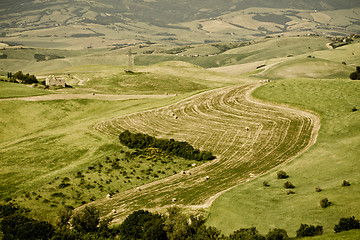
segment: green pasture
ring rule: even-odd
[[[351,66],[354,67],[359,65],[360,63],[360,43],[354,43],[352,44],[351,44],[334,49],[330,50],[317,51],[312,53],[311,54],[317,58],[325,59],[331,61],[341,63],[343,62],[347,64],[347,66]]]
[[[46,214],[52,221],[59,208],[66,206],[77,207],[87,202],[105,198],[108,193],[117,193],[173,174],[190,167],[193,162],[160,154],[146,154],[134,155],[126,148],[121,147],[116,137],[101,134],[91,128],[94,124],[120,116],[168,105],[190,96],[197,92],[231,83],[237,79],[225,76],[220,79],[220,74],[214,74],[194,65],[179,63],[163,63],[135,74],[124,74],[124,67],[100,65],[86,65],[63,69],[59,74],[70,74],[69,79],[76,77],[90,79],[85,81],[84,86],[76,86],[79,80],[72,79],[74,85],[73,89],[55,90],[61,92],[78,93],[89,90],[109,94],[162,94],[165,98],[118,101],[78,100],[60,100],[31,102],[25,101],[0,101],[1,114],[0,119],[0,143],[1,175],[0,194],[1,200],[13,201],[35,210],[34,212],[40,216]],[[7,92],[7,97],[13,97],[25,87],[27,95],[36,95],[49,93],[44,90],[40,90],[18,84],[0,82],[1,86],[11,86],[11,93]],[[165,92],[174,94],[166,98]],[[157,87],[161,90],[155,90],[153,86]],[[83,176],[76,175],[80,171]],[[103,165],[100,170],[99,163]],[[129,84],[121,87],[125,83]]]
[[[0,99],[3,98],[22,97],[32,96],[43,95],[49,94],[50,93],[46,90],[38,89],[28,85],[26,85],[14,83],[0,81]]]
[[[261,74],[259,75],[272,79],[298,78],[311,78],[315,79],[320,78],[330,78],[328,79],[338,78],[347,79],[350,72],[354,71],[354,68],[343,64],[340,62],[335,62],[322,59],[314,58],[311,56],[305,56],[303,55],[293,60],[291,59],[277,64]]]
[[[140,55],[135,57],[135,65],[150,65],[165,61],[185,61],[205,68],[209,68],[241,64],[277,58],[287,57],[300,55],[316,51],[327,49],[326,45],[329,41],[328,39],[320,37],[283,37],[281,38],[275,38],[263,39],[252,42],[252,44],[229,50],[221,54],[206,57],[204,56],[181,56],[182,53],[178,55],[173,54],[163,55],[154,54],[150,55]],[[204,47],[203,50],[206,49],[209,55],[214,54],[213,50]],[[197,48],[191,48],[184,53],[191,52],[196,53]],[[205,54],[205,50],[200,53]]]
[[[272,82],[256,90],[254,96],[263,100],[283,104],[287,104],[304,109],[308,109],[318,113],[321,118],[321,128],[316,144],[303,154],[289,163],[279,167],[260,177],[246,184],[238,186],[216,199],[211,208],[207,224],[219,228],[223,233],[228,234],[242,227],[256,226],[261,233],[266,233],[272,228],[284,228],[290,236],[294,236],[301,223],[324,226],[324,234],[330,234],[341,217],[355,216],[358,220],[360,216],[360,207],[358,199],[360,195],[359,186],[360,182],[358,158],[359,154],[360,132],[359,111],[352,112],[353,107],[360,108],[360,82],[348,80],[336,80],[290,79]],[[283,185],[285,181],[290,181],[295,185],[294,194],[287,195]],[[280,170],[286,171],[290,177],[285,180],[278,180],[275,173]],[[324,209],[320,207],[319,203],[322,198],[328,198],[332,205]],[[351,187],[341,187],[343,180],[351,181]],[[269,187],[262,186],[264,181],[269,183]],[[324,189],[320,192],[315,192],[316,187]]]
[[[346,231],[338,233],[332,233],[324,235],[313,237],[307,237],[301,238],[299,239],[308,240],[347,240],[355,240],[359,238],[360,234],[360,230],[349,230],[351,231]]]
[[[58,209],[65,206],[77,207],[83,203],[106,197],[107,194],[132,188],[145,182],[152,181],[168,176],[187,168],[190,162],[182,159],[163,156],[152,157],[148,159],[146,153],[144,159],[139,156],[131,157],[126,149],[122,149],[116,137],[111,137],[98,133],[90,128],[97,122],[130,113],[158,107],[174,103],[185,96],[181,95],[162,99],[152,99],[120,101],[72,100],[41,101],[39,102],[7,101],[0,102],[1,139],[0,158],[1,177],[0,192],[1,200],[11,200],[29,208],[34,209],[36,214],[49,216],[50,220],[56,215]],[[116,158],[122,159],[119,164],[126,169],[130,177],[111,167]],[[60,188],[59,186],[66,177],[70,179],[71,187]],[[98,169],[90,171],[91,166],[97,166],[100,162],[103,166],[102,171],[98,173]],[[148,177],[143,171],[153,168]],[[83,173],[84,177],[76,177],[79,171]],[[162,159],[168,164],[161,164]],[[129,173],[135,169],[136,173]],[[103,188],[97,186],[101,184]]]
[[[328,39],[321,37],[283,37],[279,38],[274,38],[264,39],[260,41],[255,41],[253,44],[229,50],[224,54],[235,54],[242,55],[243,59],[239,63],[255,62],[256,61],[289,56],[292,55],[294,56],[316,51],[323,50],[327,49],[326,45],[329,41]]]
[[[161,95],[170,94],[178,94],[196,92],[239,82],[238,78],[215,73],[191,64],[183,62],[165,62],[150,66],[133,66],[134,73],[125,73],[127,66],[101,65],[83,65],[70,68],[61,69],[59,73],[67,75],[67,80],[69,84],[76,87],[72,89],[65,90],[69,92],[87,91],[91,90],[96,93],[119,94],[157,94]],[[81,86],[79,79],[84,80]]]

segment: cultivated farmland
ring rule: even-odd
[[[209,204],[213,196],[230,188],[264,173],[276,166],[290,160],[304,151],[315,142],[319,126],[319,119],[314,115],[310,113],[260,102],[251,98],[251,92],[259,85],[250,84],[241,86],[222,88],[199,94],[172,105],[158,109],[132,114],[97,124],[93,127],[103,133],[117,135],[126,129],[135,132],[140,132],[163,138],[173,138],[177,140],[184,140],[202,150],[212,151],[218,158],[208,163],[165,179],[142,186],[141,189],[133,189],[114,196],[114,198],[97,201],[94,203],[106,214],[116,210],[114,216],[115,220],[120,220],[132,211],[141,208],[152,208],[170,205],[175,198],[178,204],[193,205]]]

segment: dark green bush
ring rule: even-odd
[[[357,80],[358,78],[358,74],[356,72],[352,72],[351,74],[350,72],[349,78],[352,80]]]
[[[285,179],[289,177],[289,176],[285,171],[281,170],[282,171],[278,171],[277,174],[277,178],[280,179]]]
[[[100,221],[100,214],[99,212],[96,208],[91,206],[86,206],[83,210],[78,212],[74,214],[71,220],[71,223],[74,229],[80,232],[96,232],[98,228],[98,225]]]
[[[323,226],[318,225],[318,226],[303,224],[301,224],[299,229],[297,230],[296,235],[298,237],[302,237],[313,236],[322,235],[323,231]]]
[[[264,181],[263,184],[264,187],[269,187],[271,185],[266,181]]]
[[[295,194],[295,192],[291,190],[289,190],[285,193],[288,195]]]
[[[242,228],[233,232],[229,237],[230,240],[239,240],[243,239],[256,240],[265,240],[265,237],[259,234],[259,233],[256,228],[257,227],[253,227],[249,228]]]
[[[43,240],[51,238],[54,232],[54,229],[52,225],[46,222],[40,221],[35,220],[21,214],[15,214],[4,217],[0,223],[0,229],[3,234],[3,239],[22,239],[35,240],[39,239]]]
[[[356,66],[356,71],[351,73],[349,77],[351,78],[349,79],[355,80],[359,80],[360,78],[360,66],[358,66],[357,68]]]
[[[270,230],[268,234],[266,236],[266,240],[283,240],[288,239],[288,235],[286,231],[287,230],[282,229],[278,229],[277,228]]]
[[[161,240],[162,239],[166,239],[166,233],[163,229],[164,225],[164,220],[161,215],[152,213],[148,211],[138,210],[129,215],[125,220],[120,226],[120,232],[123,239],[157,239]]]
[[[288,188],[292,189],[296,187],[290,182],[288,181],[284,183],[284,188],[287,188],[290,189]]]
[[[349,181],[344,180],[342,184],[343,187],[348,186],[350,186],[351,185]]]
[[[360,229],[360,221],[356,219],[355,218],[353,215],[352,217],[344,218],[340,218],[339,222],[336,226],[335,224],[334,230],[336,233],[344,231],[346,231],[354,229]]]
[[[325,198],[320,201],[320,205],[322,208],[326,208],[331,205],[331,202],[326,198]]]

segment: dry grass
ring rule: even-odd
[[[101,209],[103,214],[109,214],[112,209],[116,209],[115,220],[120,220],[132,211],[141,208],[152,208],[165,206],[171,204],[171,199],[176,198],[178,204],[187,205],[196,205],[203,204],[215,194],[247,181],[266,172],[270,169],[293,158],[312,144],[317,134],[318,118],[311,114],[286,108],[258,102],[251,99],[250,93],[257,85],[245,85],[241,86],[225,88],[214,90],[199,94],[175,104],[155,110],[136,113],[100,123],[93,127],[99,131],[108,134],[117,135],[126,129],[135,132],[143,132],[157,137],[170,138],[177,140],[185,140],[198,148],[212,152],[217,156],[216,160],[192,169],[186,174],[181,173],[165,179],[142,186],[140,192],[134,189],[122,193],[111,199],[100,200],[94,203]],[[210,179],[206,180],[207,175]]]

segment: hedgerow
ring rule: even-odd
[[[173,155],[185,158],[185,159],[201,161],[204,160],[211,160],[215,159],[211,152],[203,151],[196,149],[188,143],[186,142],[175,141],[174,139],[158,139],[149,135],[141,133],[132,133],[126,130],[119,135],[119,139],[122,144],[127,146],[130,148],[136,148],[140,149],[151,148],[156,148],[160,149],[170,155]]]

